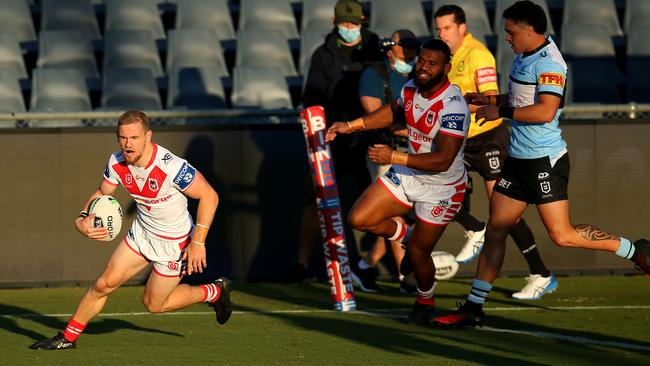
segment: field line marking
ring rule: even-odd
[[[650,309],[650,305],[623,305],[615,306],[562,306],[540,307],[496,307],[492,308],[488,307],[484,308],[487,312],[494,311],[528,311],[551,310],[601,310],[624,309]],[[321,313],[338,313],[338,311],[331,309],[284,309],[280,310],[238,311],[233,311],[233,314],[245,315],[282,314]],[[185,315],[201,315],[214,314],[214,311],[201,312],[180,311],[158,314],[152,314],[148,312],[124,312],[102,313],[97,316],[104,317],[135,316],[153,315],[158,316]],[[69,317],[73,315],[72,313],[51,313],[47,314],[35,313],[25,313],[23,314],[0,314],[0,318],[26,318],[49,317]],[[375,315],[381,313],[400,313],[407,312],[409,309],[367,309],[350,312],[354,314],[360,314]]]
[[[650,351],[650,347],[622,342],[597,340],[584,337],[564,335],[563,334],[539,331],[503,329],[484,326],[475,329],[491,332],[524,335],[532,336],[542,338],[548,338],[575,343],[613,347],[629,349]]]

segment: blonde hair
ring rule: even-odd
[[[150,127],[148,117],[144,112],[136,110],[128,110],[119,117],[117,125],[118,127],[123,125],[135,123],[142,123],[145,131],[149,131]]]

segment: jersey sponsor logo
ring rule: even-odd
[[[459,63],[457,67],[458,72],[462,72],[464,70],[464,66],[465,66],[463,61],[459,62]]]
[[[506,180],[502,178],[498,178],[497,183],[497,185],[505,189],[508,189],[512,183],[512,182]]]
[[[154,192],[159,190],[159,188],[160,188],[157,180],[153,178],[149,178],[148,183],[150,190]]]
[[[110,177],[110,172],[108,164],[105,167],[104,174],[103,172],[104,178],[109,179]]]
[[[166,153],[162,158],[161,160],[167,165],[173,158],[171,154],[170,153]]]
[[[163,198],[149,200],[145,199],[141,199],[141,202],[146,205],[155,205],[155,204],[167,202],[168,200],[172,198],[172,194],[170,194],[165,197],[161,197]]]
[[[446,114],[441,117],[441,124],[442,128],[450,129],[462,132],[465,118],[465,114],[453,113],[450,114]]]
[[[542,180],[546,179],[551,175],[547,172],[541,172],[539,173],[538,174],[538,180]]]
[[[542,193],[549,193],[551,190],[551,186],[549,181],[545,181],[540,183],[540,188]]]
[[[488,83],[496,83],[497,81],[497,75],[496,71],[494,67],[484,67],[486,68],[481,68],[476,70],[476,75],[477,83],[478,85],[482,85]]]
[[[451,102],[461,102],[461,97],[457,95],[455,95],[450,97],[449,97],[448,101]]]
[[[182,191],[187,188],[193,180],[196,174],[196,170],[189,163],[185,162],[174,179],[174,183],[180,187]]]
[[[405,111],[409,111],[411,109],[413,102],[410,100],[409,99],[406,103],[405,107]]]
[[[565,76],[560,73],[551,72],[547,73],[544,73],[540,74],[539,79],[538,81],[540,85],[544,85],[560,87],[564,87],[565,83]]]
[[[390,182],[396,186],[396,187],[401,185],[401,181],[399,177],[397,175],[392,167],[383,175],[390,181]]]

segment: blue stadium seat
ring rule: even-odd
[[[102,91],[101,106],[100,110],[124,110],[129,109],[152,110],[162,110],[162,105],[155,77],[150,68],[109,68],[104,70]]]
[[[232,107],[273,109],[286,108],[293,108],[291,97],[286,79],[281,75],[280,70],[274,67],[236,67],[233,71],[233,89],[231,99]]]
[[[25,63],[22,52],[20,48],[18,40],[13,33],[4,32],[0,32],[0,69],[8,69],[14,71],[17,76],[22,79],[28,78]]]
[[[403,0],[399,1],[389,0],[371,0],[371,6],[370,29],[376,33],[381,37],[388,38],[395,31],[399,29],[409,29],[418,37],[428,37],[432,35],[428,28],[421,2],[420,0]]]
[[[28,42],[37,40],[37,36],[28,3],[26,0],[3,0],[1,4],[2,8],[0,12],[0,32],[6,32],[14,34],[19,42]]]
[[[645,103],[650,103],[650,73],[647,71],[650,70],[650,39],[648,36],[650,33],[650,24],[637,24],[630,26],[628,31],[627,48],[627,72],[628,76],[627,83],[627,99],[630,102]]]
[[[442,6],[451,4],[460,6],[464,11],[466,15],[468,30],[470,32],[475,36],[479,36],[492,35],[493,33],[490,25],[488,16],[484,1],[482,0],[435,0],[433,14]],[[432,26],[431,29],[435,35],[435,19],[432,18],[431,22]]]
[[[227,108],[226,97],[221,79],[218,74],[219,69],[211,67],[185,67],[178,69],[172,69],[169,73],[169,80],[167,100],[167,109],[206,109]]]
[[[30,112],[66,112],[91,111],[92,107],[84,76],[80,71],[75,69],[55,68],[37,68],[33,70],[32,81],[32,89],[30,105]],[[28,121],[29,127],[78,127],[83,126],[82,121],[78,120],[44,120],[40,121]]]
[[[227,0],[176,0],[177,6],[175,25],[175,29],[212,29],[216,31],[220,40],[231,40],[236,38],[235,33],[228,5]]]
[[[621,28],[614,2],[613,0],[567,0],[564,5],[562,24],[563,29],[567,25],[594,25],[605,26],[610,36],[618,36],[623,34]]]
[[[276,67],[282,76],[297,76],[297,74],[292,55],[286,38],[280,31],[274,30],[239,30],[237,38],[237,48],[235,62],[235,67]]]
[[[113,30],[105,32],[103,64],[103,70],[110,68],[146,68],[150,69],[155,77],[160,77],[164,75],[161,63],[155,41],[150,32],[141,30]]]
[[[73,68],[79,70],[85,78],[100,78],[94,54],[90,40],[82,32],[76,31],[44,31],[40,33],[39,42],[39,51],[37,67],[42,68]]]
[[[111,0],[106,2],[105,31],[116,30],[145,30],[150,32],[155,39],[165,39],[165,33],[157,5],[150,0]]]
[[[303,9],[301,21],[301,33],[308,29],[322,29],[331,30],[334,26],[333,20],[334,14],[334,8],[338,0],[303,0]]]
[[[238,31],[247,30],[273,30],[281,32],[285,39],[297,39],[299,36],[296,21],[290,3],[286,0],[241,0]]]
[[[41,0],[42,10],[40,31],[59,30],[73,30],[80,31],[87,35],[91,40],[100,40],[101,36],[94,9],[89,0]]]
[[[185,67],[210,67],[217,77],[229,76],[226,64],[216,31],[209,29],[178,29],[169,31],[167,54],[167,60],[166,67],[168,71]]]

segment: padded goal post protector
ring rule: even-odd
[[[320,106],[313,106],[301,110],[300,119],[305,137],[307,154],[310,164],[322,237],[326,269],[335,310],[342,311],[356,310],[356,305],[347,249],[344,232],[344,223],[329,144],[325,143],[326,123],[324,108]]]

